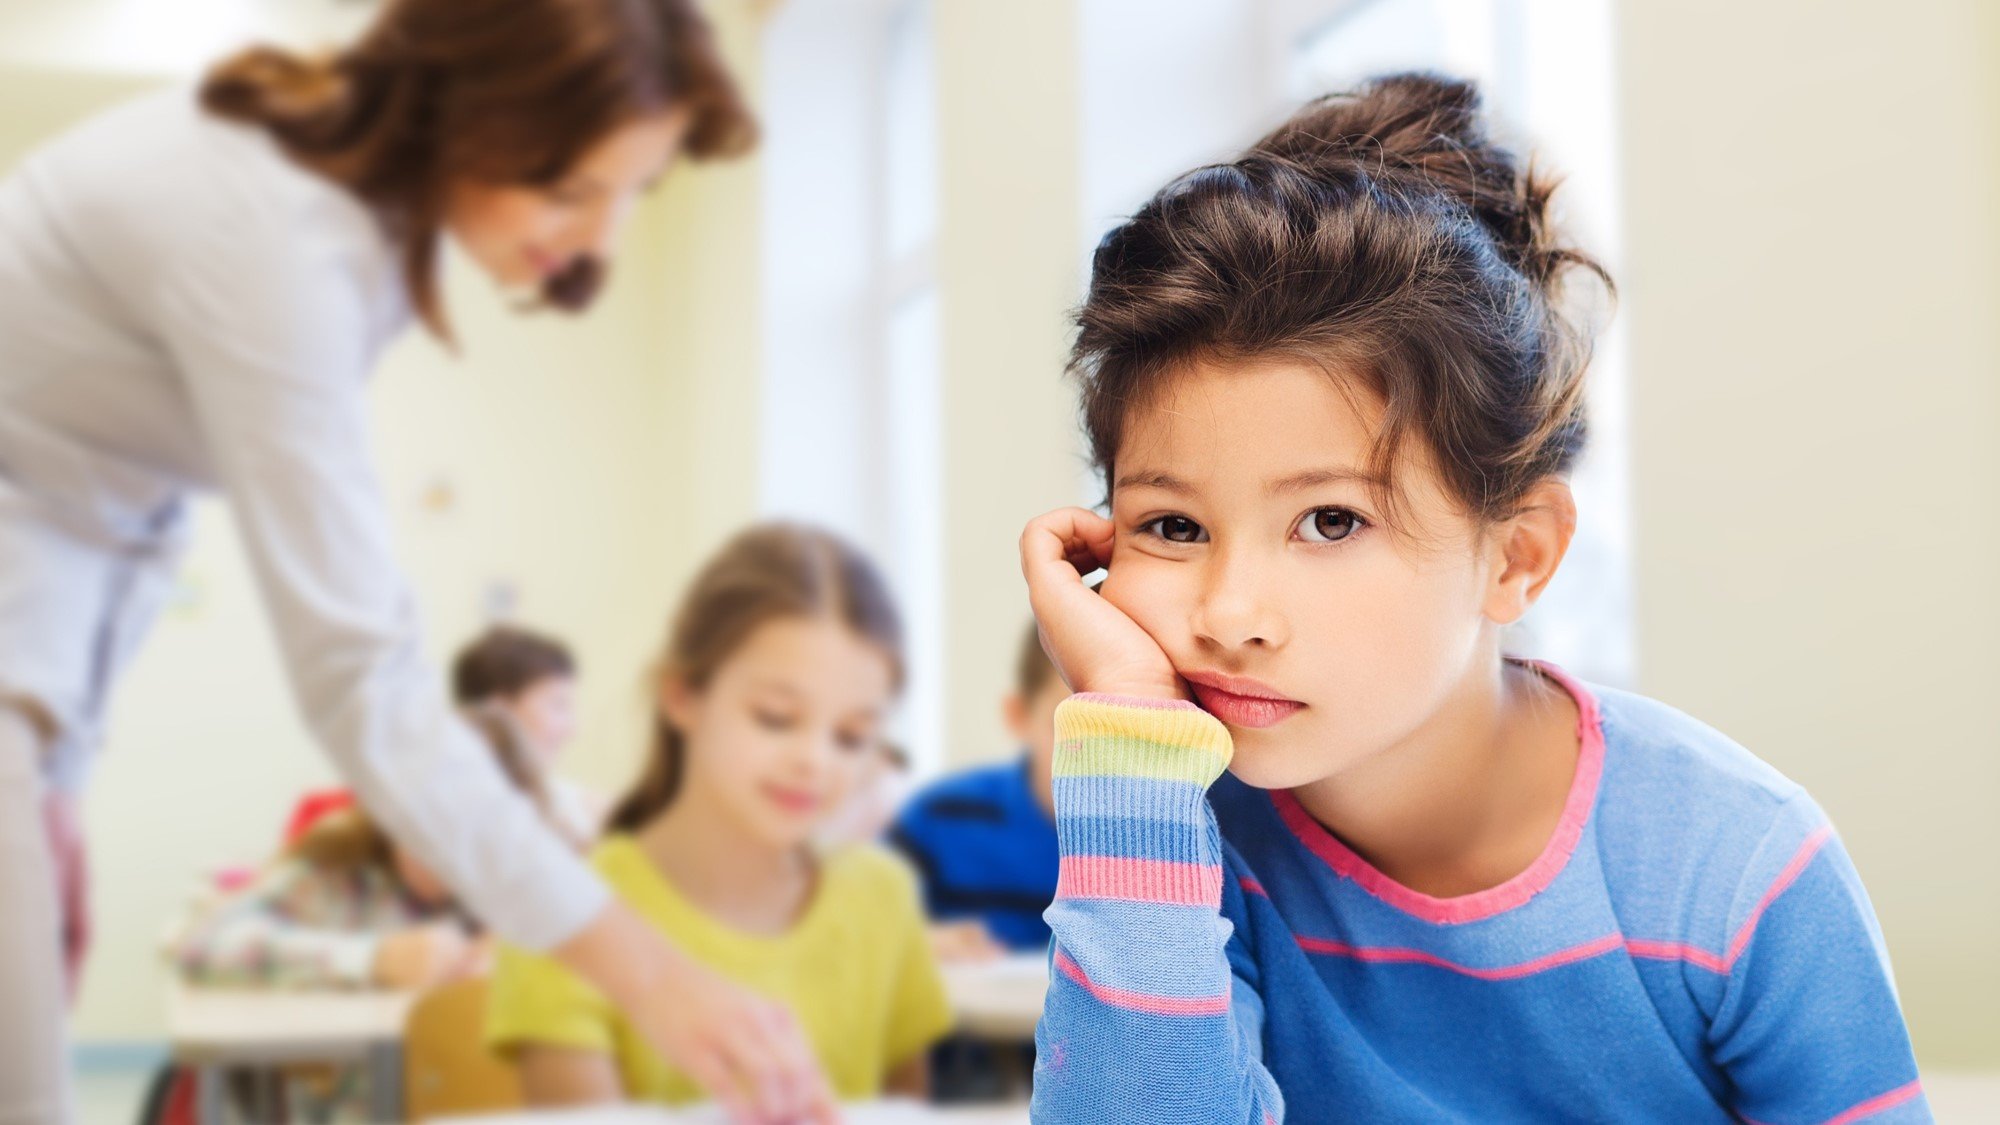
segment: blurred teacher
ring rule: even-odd
[[[385,505],[369,462],[364,387],[382,348],[414,320],[449,338],[438,286],[440,246],[447,238],[496,282],[560,309],[583,310],[600,287],[611,245],[635,196],[676,158],[737,155],[754,143],[754,124],[693,0],[392,0],[358,44],[323,59],[258,48],[219,64],[203,82],[128,103],[46,144],[0,185],[0,1125],[69,1121],[64,998],[88,931],[75,803],[117,675],[151,623],[181,547],[188,494],[214,488],[230,499],[306,725],[373,815],[435,868],[475,913],[507,939],[554,952],[631,1014],[654,1046],[753,1122],[825,1114],[819,1074],[789,1014],[713,976],[664,943],[622,906],[512,791],[452,712],[420,651],[417,619],[392,554]],[[216,682],[215,706],[231,706],[230,684]]]

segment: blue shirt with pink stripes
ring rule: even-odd
[[[1803,790],[1717,732],[1653,700],[1585,687],[1542,665],[1579,703],[1579,763],[1561,822],[1540,858],[1513,880],[1474,895],[1440,900],[1399,885],[1342,844],[1286,793],[1256,790],[1220,773],[1231,751],[1226,727],[1193,706],[1078,695],[1059,712],[1055,792],[1063,857],[1058,897],[1049,910],[1054,978],[1038,1037],[1033,1119],[1069,1123],[1716,1121],[1788,1125],[1931,1121],[1875,916],[1854,868],[1823,813]]]

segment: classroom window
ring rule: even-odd
[[[876,320],[884,342],[886,452],[893,524],[890,556],[905,614],[910,671],[902,724],[916,771],[926,774],[941,765],[944,752],[945,577],[944,566],[941,351],[935,248],[939,207],[935,84],[933,74],[931,0],[907,0],[890,15],[888,50],[882,90],[881,198],[885,204],[876,259]]]
[[[889,577],[903,612],[910,674],[894,735],[907,746],[918,773],[931,773],[942,762],[944,619],[939,301],[934,250],[938,212],[936,116],[929,0],[884,4],[839,0],[797,0],[775,10],[764,30],[764,366],[759,503],[766,514],[806,518],[839,531],[866,549]]]

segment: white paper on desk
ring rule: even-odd
[[[661,1107],[633,1105],[458,1118],[448,1119],[458,1125],[732,1125],[727,1115],[719,1106],[709,1105],[670,1110]],[[1022,1125],[1029,1121],[1026,1106],[976,1107],[938,1107],[903,1099],[843,1105],[841,1112],[844,1125]]]
[[[1028,1125],[1027,1107],[938,1107],[910,1101],[896,1100],[844,1105],[841,1110],[843,1125],[924,1125],[932,1122],[953,1125]],[[730,1125],[730,1120],[722,1110],[712,1106],[689,1112],[688,1117],[677,1116],[661,1120],[661,1125],[669,1121],[674,1125]]]
[[[1025,954],[1013,954],[989,960],[957,962],[944,966],[942,970],[947,977],[958,977],[968,980],[986,980],[1033,985],[1046,985],[1050,976],[1046,953]]]

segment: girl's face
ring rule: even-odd
[[[456,185],[447,200],[445,224],[454,240],[500,287],[533,290],[586,256],[609,262],[616,239],[638,195],[663,175],[687,132],[691,115],[683,108],[642,118],[620,127],[587,150],[554,184],[529,186],[467,182]]]
[[[1437,713],[1456,687],[1497,657],[1493,550],[1449,500],[1419,457],[1397,471],[1399,534],[1386,527],[1368,476],[1377,405],[1360,391],[1353,402],[1323,369],[1286,360],[1193,366],[1129,416],[1116,454],[1112,498],[1114,547],[1102,593],[1156,639],[1201,704],[1229,726],[1236,749],[1232,772],[1259,788],[1289,788],[1330,777],[1401,742]]]
[[[575,736],[577,728],[575,679],[571,676],[553,675],[535,681],[502,704],[519,725],[528,742],[548,760],[553,760]]]
[[[683,733],[687,749],[686,776],[678,801],[710,802],[754,838],[775,849],[804,845],[827,818],[843,807],[871,766],[892,697],[894,674],[889,656],[840,620],[817,616],[775,619],[762,625],[721,665],[703,690],[694,693],[674,681],[663,686],[662,706],[668,720]]]

